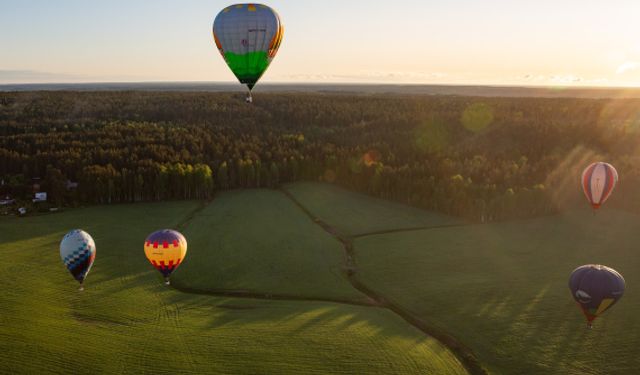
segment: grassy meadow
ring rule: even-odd
[[[189,253],[189,261],[184,264],[174,278],[174,285],[202,291],[231,290],[290,295],[302,297],[347,300],[366,300],[367,298],[350,285],[342,270],[345,255],[342,244],[325,232],[310,219],[281,192],[274,190],[242,190],[222,194],[204,209],[196,214],[186,227],[184,233],[194,251]]]
[[[462,222],[457,218],[408,206],[348,191],[333,185],[304,182],[284,186],[290,194],[315,216],[332,226],[340,234],[346,236],[355,236],[380,231],[386,231],[406,228],[454,225]]]
[[[174,227],[192,217],[183,230],[193,237],[185,263],[174,275],[177,283],[188,283],[191,272],[197,288],[254,288],[258,290],[303,294],[305,289],[310,297],[336,295],[358,299],[363,298],[330,270],[337,266],[341,254],[331,237],[325,238],[280,200],[280,192],[225,192],[203,211],[199,202],[99,206],[42,216],[0,219],[0,283],[4,286],[0,302],[0,374],[91,374],[102,373],[147,374],[189,373],[244,374],[340,374],[384,373],[463,374],[467,372],[451,352],[389,311],[381,308],[314,301],[295,301],[221,297],[184,293],[163,285],[159,273],[149,265],[142,250],[143,239],[154,229]],[[67,230],[81,227],[91,233],[97,243],[97,259],[87,279],[85,292],[77,292],[78,285],[64,267],[59,257],[58,243]],[[260,210],[275,211],[272,215],[250,212],[234,223],[240,228],[237,232],[216,232],[215,226],[224,220],[225,204],[239,212],[253,206]],[[255,222],[264,219],[310,231],[300,236],[295,247],[287,237],[295,234],[288,229],[263,231]],[[268,259],[279,253],[266,247],[281,243],[289,255],[300,250],[299,257],[289,261],[281,254],[277,261]],[[251,248],[265,253],[257,254],[241,274],[239,269],[248,259]],[[210,261],[216,255],[204,255],[223,248],[218,265]],[[256,238],[271,235],[262,248],[256,246]],[[204,270],[209,268],[210,282],[205,281]],[[297,225],[286,219],[286,215],[293,215]],[[219,265],[226,262],[237,265],[229,268]]]
[[[630,374],[640,368],[640,360],[637,355],[640,299],[634,288],[640,281],[636,272],[640,267],[638,248],[640,241],[640,219],[637,215],[604,207],[595,216],[589,209],[574,209],[562,215],[484,225],[466,225],[444,228],[451,220],[434,221],[431,229],[414,230],[417,218],[430,217],[431,213],[409,209],[403,216],[402,206],[359,195],[330,185],[312,184],[296,184],[287,188],[316,214],[329,224],[354,235],[355,262],[357,266],[356,278],[388,300],[429,324],[452,335],[471,349],[484,367],[493,374]],[[568,278],[575,267],[589,263],[599,263],[613,267],[624,275],[628,286],[620,303],[596,320],[593,330],[587,330],[584,318],[569,293]],[[386,225],[391,229],[406,228],[410,230],[359,237],[359,233],[378,231]],[[358,222],[350,225],[348,218]]]
[[[284,192],[275,190],[246,190],[221,193],[211,202],[179,202],[89,207],[46,216],[0,219],[0,253],[6,261],[0,264],[0,281],[4,287],[0,303],[0,358],[7,373],[227,373],[462,374],[467,372],[451,351],[389,310],[373,306],[359,306],[371,300],[351,286],[344,272],[345,255],[343,245],[310,219]],[[353,238],[357,280],[403,310],[467,345],[487,371],[497,374],[628,374],[640,367],[636,352],[640,298],[634,290],[640,279],[634,272],[640,265],[637,248],[640,238],[638,215],[604,208],[594,216],[587,210],[576,210],[557,216],[482,225],[466,225],[454,219],[363,196],[326,184],[300,183],[285,188],[312,213],[346,237]],[[620,271],[627,280],[627,291],[619,304],[597,320],[590,331],[569,293],[566,282],[572,269],[586,263],[603,263]],[[188,258],[172,277],[175,288],[162,286],[160,274],[147,263],[141,247],[146,234],[163,227],[180,227],[189,240]],[[87,280],[85,292],[80,293],[58,257],[58,243],[66,231],[79,226],[92,234],[97,244],[97,260]],[[224,297],[225,292],[254,292],[259,298]]]
[[[523,374],[630,374],[640,368],[640,360],[637,355],[637,331],[640,327],[637,317],[640,310],[640,297],[634,288],[640,281],[636,271],[640,268],[640,259],[637,255],[640,236],[638,216],[604,209],[594,217],[588,210],[572,212],[562,216],[497,224],[426,230],[375,236],[358,239],[355,244],[360,279],[376,291],[430,323],[450,333],[473,349],[482,364],[493,373]],[[627,290],[622,300],[602,317],[597,319],[592,330],[587,329],[584,318],[571,297],[568,288],[568,278],[574,267],[589,263],[597,263],[611,266],[623,274],[627,283]]]

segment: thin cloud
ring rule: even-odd
[[[450,77],[445,73],[435,72],[431,73],[417,72],[391,71],[364,71],[356,74],[295,74],[278,77],[286,79],[312,81],[346,81],[373,82],[428,82],[442,80]]]
[[[16,70],[0,69],[0,83],[30,83],[53,82],[59,82],[77,80],[83,78],[79,76],[70,74],[63,74],[31,70]]]
[[[55,83],[82,83],[105,82],[128,82],[151,81],[162,80],[162,77],[135,75],[87,75],[63,73],[57,73],[34,70],[22,70],[0,69],[0,84],[38,84],[42,83],[46,84]]]
[[[586,85],[601,86],[611,82],[608,78],[600,77],[591,77],[587,78],[568,74],[559,74],[547,76],[547,75],[533,73],[529,73],[515,78],[514,82],[517,83],[539,85],[537,84],[552,85],[573,85],[582,86]]]
[[[542,83],[548,81],[548,77],[544,75],[529,73],[531,74],[525,74],[524,76],[518,77],[517,76],[516,81],[520,81],[520,80],[528,82]]]
[[[637,69],[640,65],[639,63],[631,61],[627,61],[619,66],[617,69],[616,73],[619,74],[623,74],[629,71],[631,71]]]
[[[572,75],[554,75],[550,77],[550,82],[551,82],[555,84],[566,84],[579,83],[584,81],[585,80],[581,77],[576,76]]]

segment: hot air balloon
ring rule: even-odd
[[[584,265],[574,270],[570,277],[569,286],[573,297],[576,301],[586,317],[589,326],[591,329],[593,320],[610,308],[622,297],[625,289],[625,281],[621,274],[611,268],[600,265]]]
[[[582,187],[587,198],[594,210],[598,209],[610,196],[618,181],[618,174],[615,168],[610,164],[602,162],[598,162],[592,164],[583,171],[582,178]]]
[[[166,285],[170,285],[169,277],[174,270],[182,263],[186,255],[187,249],[187,242],[184,236],[180,233],[174,230],[170,230],[166,229],[155,232],[148,236],[145,242],[144,247],[145,255],[152,265],[162,273],[165,278]]]
[[[76,229],[65,235],[60,244],[60,255],[62,260],[75,279],[80,282],[80,289],[82,292],[84,281],[92,266],[96,256],[96,247],[94,241],[90,235],[82,230]]]
[[[214,20],[213,29],[213,35],[216,46],[230,68],[240,82],[248,87],[249,91],[246,102],[252,102],[251,91],[268,67],[279,49],[284,33],[284,28],[277,13],[265,4],[238,4],[229,6],[221,11]]]

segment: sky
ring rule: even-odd
[[[285,26],[284,40],[276,58],[261,82],[330,83],[384,83],[555,86],[640,86],[640,0],[547,0],[527,1],[501,0],[449,0],[445,1],[413,0],[273,0],[262,2],[277,10]],[[234,82],[235,78],[214,46],[211,34],[212,22],[218,12],[234,2],[214,0],[121,0],[99,1],[73,0],[0,0],[0,83],[105,82],[188,81]]]

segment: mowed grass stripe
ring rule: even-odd
[[[637,354],[638,341],[635,332],[639,329],[640,297],[632,287],[640,282],[637,272],[640,268],[638,216],[604,209],[595,216],[585,210],[560,216],[513,222],[372,236],[356,240],[355,247],[360,279],[386,297],[434,325],[450,333],[472,348],[484,365],[495,373],[596,374],[630,374],[640,368],[640,360]],[[628,288],[621,302],[595,322],[594,330],[585,329],[585,321],[570,295],[567,285],[569,275],[575,267],[588,263],[601,263],[615,268],[625,276]]]

